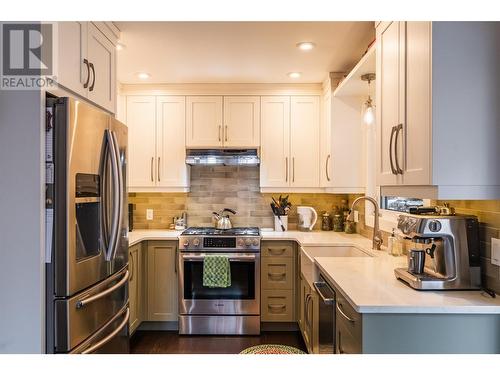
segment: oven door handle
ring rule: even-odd
[[[232,256],[228,256],[230,262],[233,261],[242,261],[255,260],[257,256],[253,255],[235,255],[237,256],[230,255]],[[206,254],[202,254],[198,255],[182,255],[182,259],[188,261],[197,261],[202,260],[205,258]]]

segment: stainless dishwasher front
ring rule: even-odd
[[[320,298],[319,299],[319,354],[335,354],[335,293],[325,280],[321,274],[319,277],[320,280],[313,283],[316,290]]]

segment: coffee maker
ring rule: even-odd
[[[437,215],[417,215],[405,214],[399,216],[398,227],[408,239],[412,241],[413,251],[409,251],[409,268],[395,268],[395,276],[416,290],[473,290],[481,288],[480,260],[479,248],[478,221],[476,216],[454,215],[447,216]],[[422,250],[425,254],[423,267],[416,267],[415,251],[422,255]]]

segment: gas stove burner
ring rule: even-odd
[[[259,228],[255,227],[237,227],[229,229],[218,229],[211,227],[189,227],[180,234],[184,236],[187,235],[210,236],[260,236],[260,232]]]

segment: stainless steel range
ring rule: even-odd
[[[184,231],[179,238],[179,245],[180,255],[178,260],[179,268],[179,334],[219,334],[223,335],[240,334],[260,334],[260,242],[261,238],[259,228],[250,228],[235,228],[223,230],[212,228],[189,228]],[[203,264],[206,254],[221,254],[227,256],[229,260],[231,275],[231,286],[224,288],[213,288],[203,286]]]

